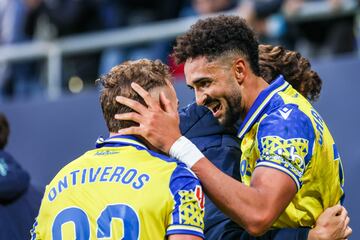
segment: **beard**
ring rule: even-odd
[[[241,103],[242,97],[240,94],[237,93],[225,98],[225,100],[227,104],[226,108],[224,112],[224,116],[220,119],[218,119],[218,120],[220,124],[221,125],[227,129],[231,130],[235,128],[235,126],[241,115],[242,111]]]
[[[239,120],[241,115],[243,111],[243,107],[242,109],[241,104],[242,96],[236,91],[232,91],[229,95],[224,97],[223,101],[217,100],[208,96],[204,104],[205,106],[210,104],[215,101],[220,102],[221,105],[224,111],[222,116],[218,118],[217,119],[217,120],[221,126],[222,126],[226,129],[233,131],[236,126],[237,121]]]

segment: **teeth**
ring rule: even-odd
[[[220,105],[220,103],[218,102],[212,102],[214,103],[210,103],[208,106],[208,107],[214,114],[218,109],[219,111]]]

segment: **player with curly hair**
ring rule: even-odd
[[[241,155],[238,139],[219,125],[210,111],[193,103],[179,110],[181,133],[192,141],[212,163],[225,173],[235,179],[240,180],[239,166],[240,162],[233,159],[240,159]],[[313,101],[319,96],[322,82],[319,76],[312,68],[308,60],[300,55],[299,53],[287,50],[280,46],[264,45],[259,45],[259,62],[261,75],[269,84],[281,73],[289,83],[304,96]],[[224,240],[229,239],[251,239],[244,230],[219,210],[205,193],[205,227],[204,231],[206,239],[220,239]],[[311,230],[307,228],[273,230],[266,233],[261,239],[270,239],[274,240],[291,239],[303,240],[308,239],[308,235],[312,236],[316,233],[321,232],[322,239],[331,239],[335,232],[340,230],[341,224],[336,224],[331,218],[338,218],[331,215],[339,207],[334,207],[326,210],[316,224],[316,228]],[[301,82],[294,76],[301,76]]]
[[[173,52],[178,63],[185,62],[186,83],[195,90],[196,102],[208,108],[222,126],[232,128],[238,119],[243,119],[238,134],[241,144],[240,172],[242,183],[231,178],[215,167],[186,137],[182,136],[176,123],[177,112],[170,109],[170,101],[164,99],[160,105],[144,90],[136,84],[131,85],[143,98],[148,106],[123,98],[118,99],[119,102],[134,109],[136,113],[118,115],[117,119],[137,121],[139,126],[121,130],[120,134],[133,134],[142,136],[158,148],[185,163],[191,168],[200,179],[208,195],[221,210],[252,235],[259,236],[271,228],[300,227],[311,227],[324,209],[339,203],[343,198],[343,174],[340,156],[332,137],[324,121],[311,104],[280,75],[269,85],[260,74],[258,43],[254,34],[241,18],[234,16],[220,16],[199,20],[190,30],[178,38]],[[345,238],[351,233],[346,210],[342,209],[339,213],[345,224],[339,238]]]

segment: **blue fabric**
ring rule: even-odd
[[[30,178],[28,173],[14,160],[12,156],[7,153],[0,150],[0,226],[0,239],[4,239],[21,240],[30,238],[30,230],[40,207],[41,200],[41,196],[40,192],[30,185]]]
[[[3,151],[0,151],[0,203],[7,202],[14,200],[22,194],[28,187],[30,179],[29,174],[21,168],[19,164],[14,160],[12,156],[7,153]]]
[[[146,151],[153,156],[161,159],[167,162],[175,162],[180,166],[184,167],[186,165],[174,158],[172,158],[168,156],[148,149],[145,145],[138,137],[131,135],[116,135],[105,139],[103,137],[99,137],[96,142],[96,148],[107,147],[115,147],[132,146],[139,150],[144,150]],[[129,139],[132,140],[137,142],[130,143],[125,141],[122,141],[122,139],[127,140],[125,139]]]
[[[204,154],[210,161],[220,169],[227,174],[234,177],[239,180],[240,175],[239,170],[239,164],[241,153],[239,147],[238,139],[232,136],[222,127],[218,124],[217,120],[213,117],[211,112],[204,107],[200,107],[193,103],[184,108],[179,111],[180,121],[180,129],[183,135],[190,139]],[[223,227],[226,223],[231,221],[227,216],[223,214],[205,194],[205,227],[204,231],[206,239],[217,239],[219,235],[224,230]]]
[[[221,126],[213,116],[211,112],[204,107],[198,106],[193,103],[179,110],[180,122],[180,129],[183,135],[190,139],[204,154],[214,165],[230,176],[240,181],[240,168],[239,164],[241,155],[239,138],[234,137],[234,133],[229,132]],[[235,239],[248,240],[281,240],[285,239],[300,240],[306,240],[309,229],[305,228],[301,229],[291,229],[271,230],[261,237],[252,237],[228,217],[219,210],[205,193],[205,238],[212,240],[231,240]]]
[[[240,127],[238,131],[238,136],[241,140],[245,134],[250,130],[253,124],[257,121],[260,116],[262,116],[263,111],[268,107],[271,102],[270,100],[277,92],[282,91],[289,87],[289,83],[285,81],[285,80],[282,75],[279,75],[269,86],[262,91],[261,92],[252,105]]]

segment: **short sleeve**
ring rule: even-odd
[[[204,238],[203,230],[204,228],[204,208],[205,200],[203,191],[199,181],[193,172],[184,166],[180,165],[174,170],[170,180],[170,189],[173,197],[174,207],[170,215],[166,235],[181,234],[185,234],[198,236]]]
[[[277,169],[289,175],[295,181],[298,191],[302,185],[301,179],[311,158],[315,135],[313,126],[309,117],[295,106],[293,105],[287,105],[267,116],[260,122],[257,135],[257,140],[260,156],[256,163],[256,167],[263,166]]]

